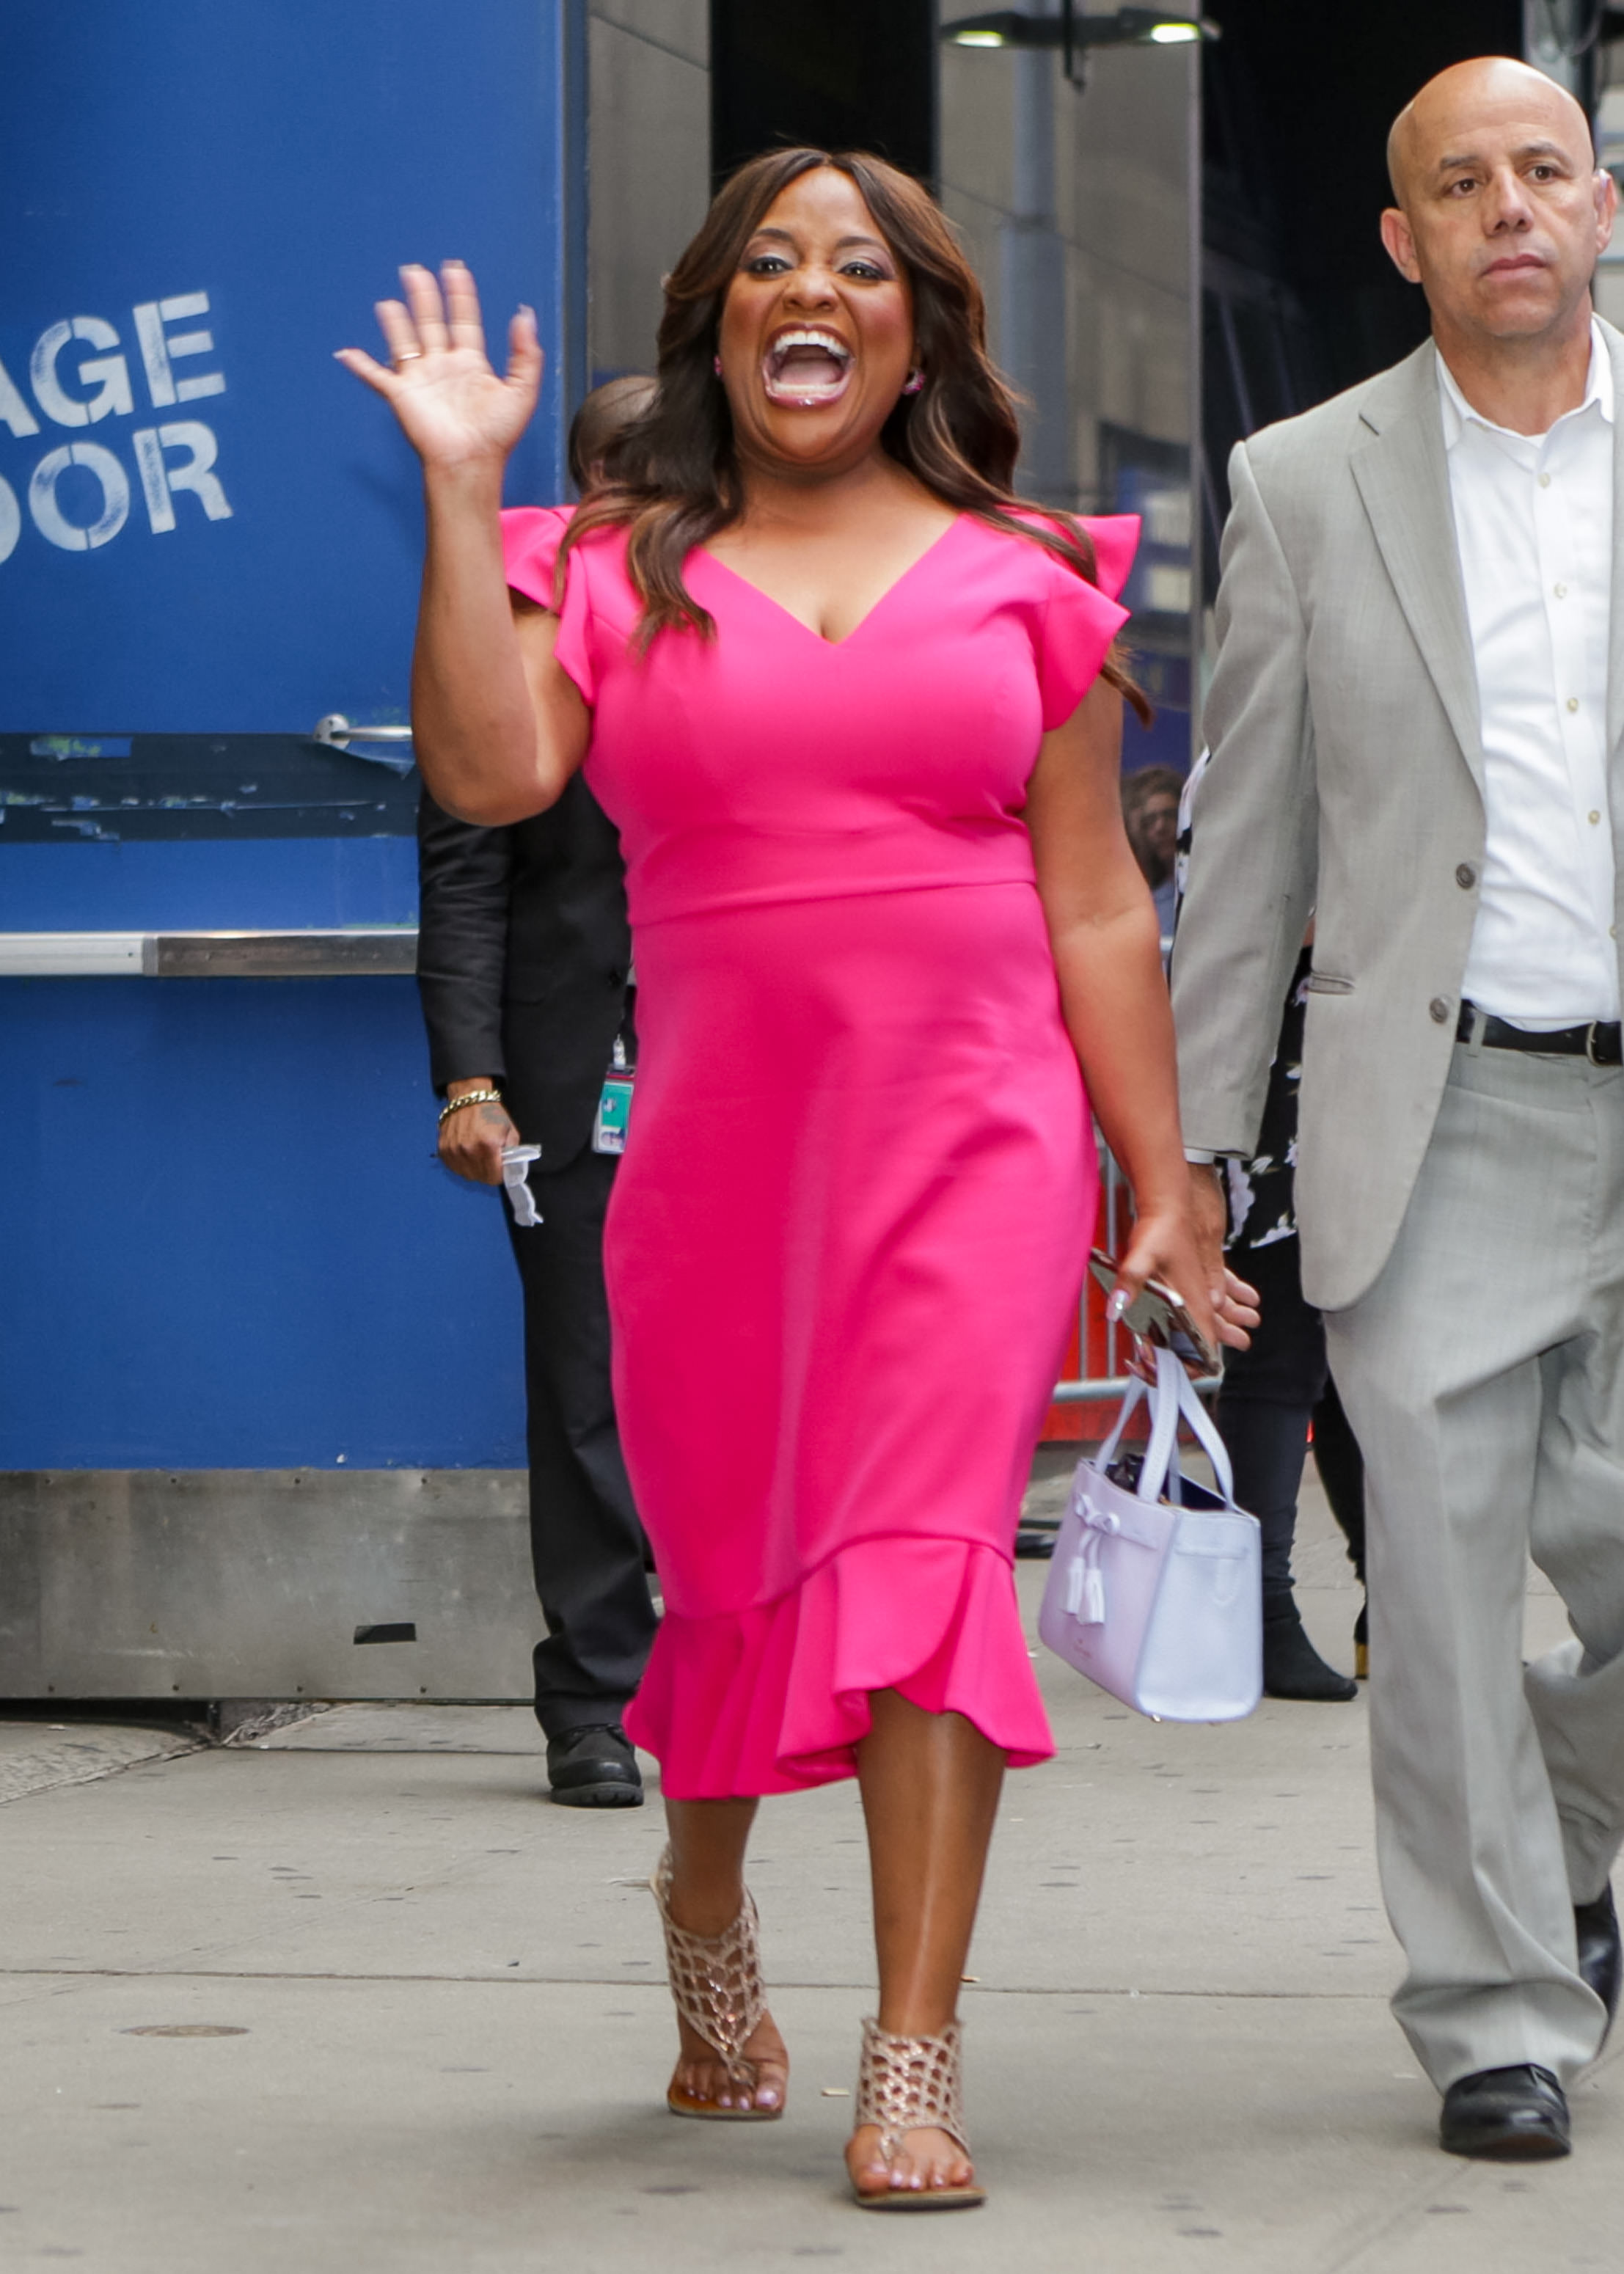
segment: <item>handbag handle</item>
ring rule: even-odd
[[[1233,1479],[1229,1456],[1211,1417],[1200,1401],[1189,1374],[1175,1352],[1164,1347],[1157,1347],[1157,1380],[1153,1397],[1153,1433],[1140,1479],[1140,1497],[1160,1497],[1169,1474],[1177,1475],[1177,1426],[1181,1417],[1210,1461],[1222,1498],[1233,1504]]]
[[[1109,1470],[1116,1456],[1127,1425],[1147,1392],[1147,1384],[1137,1375],[1132,1379],[1111,1431],[1094,1457],[1094,1465],[1102,1472]]]
[[[1224,1502],[1233,1503],[1232,1471],[1228,1451],[1181,1361],[1171,1350],[1156,1347],[1157,1382],[1152,1391],[1137,1376],[1129,1388],[1111,1432],[1095,1457],[1094,1465],[1102,1472],[1109,1469],[1127,1424],[1143,1397],[1149,1395],[1152,1422],[1150,1440],[1140,1467],[1136,1496],[1151,1503],[1162,1499],[1170,1476],[1177,1478],[1177,1427],[1182,1416],[1210,1462]]]

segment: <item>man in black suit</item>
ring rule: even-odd
[[[425,791],[419,808],[420,908],[417,972],[435,1088],[447,1098],[439,1148],[447,1167],[473,1181],[500,1184],[502,1148],[523,1141],[542,1147],[530,1180],[542,1223],[524,1228],[504,1209],[524,1292],[531,1557],[547,1633],[535,1650],[536,1713],[545,1733],[552,1797],[571,1806],[640,1805],[642,1778],[620,1719],[641,1677],[655,1628],[641,1532],[621,1457],[610,1385],[610,1331],[601,1262],[602,1226],[617,1163],[597,1126],[606,1073],[622,1056],[635,1066],[634,992],[623,870],[617,832],[578,775],[552,809],[514,825],[484,830],[450,818]],[[570,435],[571,473],[584,491],[617,434],[645,405],[653,382],[627,378],[596,391],[581,408]]]

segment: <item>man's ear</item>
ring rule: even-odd
[[[1618,209],[1619,193],[1615,177],[1608,169],[1598,169],[1595,178],[1598,252],[1605,249],[1612,238]]]
[[[1384,247],[1402,276],[1410,283],[1421,282],[1421,273],[1416,255],[1413,234],[1408,218],[1399,207],[1389,207],[1383,211],[1380,220],[1380,232]]]

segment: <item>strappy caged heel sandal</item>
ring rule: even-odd
[[[941,2035],[916,2037],[899,2036],[883,2029],[875,2018],[865,2019],[854,2129],[873,2124],[880,2131],[880,2156],[888,2165],[894,2162],[907,2132],[926,2127],[942,2130],[970,2157],[961,2109],[961,2025],[955,2020]],[[975,2207],[986,2202],[986,2189],[975,2185],[920,2188],[890,2187],[869,2193],[853,2186],[858,2205],[876,2210],[931,2210]]]
[[[680,1927],[670,1916],[673,1856],[667,1847],[650,1883],[663,1922],[670,1985],[679,2015],[721,2059],[730,2082],[753,2093],[759,2065],[742,2052],[766,2013],[759,1954],[758,1917],[754,1901],[747,1888],[738,1916],[720,1935],[706,1938]],[[774,2107],[726,2105],[685,2092],[674,2081],[667,2090],[667,2106],[679,2116],[711,2120],[762,2121],[776,2120],[783,2114],[784,2098]]]

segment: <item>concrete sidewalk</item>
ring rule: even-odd
[[[1060,1755],[1010,1782],[966,2001],[971,2130],[992,2201],[974,2214],[881,2221],[852,2210],[840,2186],[859,2017],[873,2005],[861,1826],[850,1786],[764,1805],[752,1874],[794,2074],[786,2120],[750,2128],[673,2123],[661,2097],[674,2040],[646,1879],[661,1840],[657,1810],[597,1814],[546,1804],[534,1723],[511,1708],[344,1706],[243,1748],[190,1748],[172,1732],[12,1722],[0,1733],[0,2265],[74,2258],[91,2274],[366,2274],[763,2268],[813,2257],[944,2274],[1001,2263],[1110,2274],[1449,2274],[1616,2266],[1624,2102],[1611,2059],[1574,2095],[1577,2151],[1568,2164],[1517,2169],[1446,2159],[1434,2146],[1436,2105],[1385,2007],[1397,1964],[1374,1882],[1363,1707],[1266,1705],[1249,1724],[1216,1730],[1145,1723],[1049,1660],[1041,1664]],[[1299,1562],[1305,1612],[1322,1647],[1344,1665],[1357,1598],[1317,1495],[1307,1495]],[[1562,1631],[1559,1606],[1536,1585],[1529,1617],[1537,1646]],[[1022,1591],[1034,1620],[1045,1566],[1023,1565]]]

